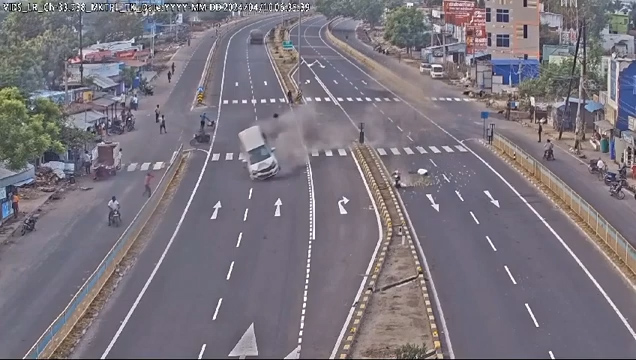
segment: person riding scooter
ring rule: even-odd
[[[554,159],[553,146],[549,138],[544,146],[544,158],[549,159]]]
[[[112,196],[111,200],[108,203],[109,212],[108,217],[108,226],[111,226],[112,222],[112,218],[115,211],[119,211],[120,209],[120,204],[117,200],[115,196]]]

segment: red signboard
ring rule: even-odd
[[[460,26],[466,23],[470,22],[473,12],[475,8],[475,2],[471,0],[472,1],[462,0],[444,0],[443,4],[444,14],[445,20],[447,24],[459,25]]]
[[[486,16],[485,9],[475,8],[470,21],[466,24],[467,38],[467,52],[470,54],[477,50],[481,50],[487,48]]]

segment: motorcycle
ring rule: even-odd
[[[115,226],[115,227],[119,227],[121,224],[121,220],[120,211],[118,210],[113,210],[113,212],[111,216],[111,224]]]
[[[34,231],[36,230],[35,226],[38,218],[38,214],[33,214],[25,219],[21,230],[21,235],[23,236],[28,232]]]
[[[623,187],[624,187],[628,186],[626,178],[621,175],[616,176],[618,175],[616,173],[612,172],[606,172],[604,176],[603,180],[606,185],[611,185],[611,184],[620,182]]]
[[[615,197],[620,200],[624,199],[625,195],[624,191],[622,189],[622,185],[619,183],[614,183],[612,184],[611,184],[609,189],[610,195],[611,196]]]
[[[211,138],[210,134],[205,133],[200,131],[200,132],[194,134],[193,138],[190,142],[191,147],[192,146],[196,146],[197,144],[208,143],[209,143]]]
[[[544,160],[551,161],[555,160],[554,153],[552,149],[549,149],[544,151],[543,158]]]
[[[135,122],[134,118],[132,118],[128,120],[126,124],[126,131],[130,132],[134,130],[135,130]]]
[[[150,96],[154,95],[154,88],[150,85],[145,85],[141,87],[141,90],[144,95]]]
[[[594,160],[594,159],[589,161],[588,166],[588,171],[592,174],[596,174],[599,180],[603,180],[605,176],[605,172],[603,169],[599,169],[597,165],[598,159]]]
[[[118,124],[113,124],[110,129],[109,132],[116,135],[120,135],[124,133],[125,132],[125,128],[124,127],[121,123],[116,123]]]

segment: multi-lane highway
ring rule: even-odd
[[[423,89],[422,101],[412,104],[405,103],[404,98],[411,98],[398,89],[393,93],[376,82],[371,75],[352,59],[341,55],[325,38],[326,19],[314,19],[301,27],[301,54],[306,63],[301,69],[301,81],[308,108],[314,107],[328,127],[338,128],[340,136],[353,136],[359,123],[364,122],[370,142],[376,147],[390,170],[399,169],[405,175],[420,168],[427,169],[433,182],[431,186],[404,189],[400,192],[428,260],[444,314],[444,327],[450,352],[459,357],[531,357],[535,358],[610,357],[628,358],[636,355],[636,335],[629,320],[635,316],[633,290],[613,268],[604,257],[564,215],[514,172],[470,138],[479,136],[481,129],[472,119],[479,109],[445,86],[430,80],[410,80]],[[345,41],[355,37],[352,22],[341,24],[336,32]],[[315,153],[320,158],[329,158],[327,151]],[[331,151],[334,158],[339,152],[337,146]],[[435,101],[442,96],[446,101]]]
[[[297,357],[300,348],[302,357],[328,357],[350,310],[379,239],[377,215],[353,158],[349,155],[313,160],[307,147],[319,133],[321,117],[302,108],[291,111],[264,45],[248,45],[249,32],[256,27],[267,32],[280,20],[280,16],[253,21],[220,41],[212,76],[213,98],[207,101],[208,109],[195,111],[218,116],[219,120],[211,148],[192,151],[189,165],[172,204],[154,237],[140,256],[133,270],[124,279],[98,321],[93,325],[76,351],[78,357],[136,358],[141,357],[189,357],[210,358],[252,356],[276,358]],[[278,176],[268,181],[251,181],[239,157],[238,132],[255,124],[262,126],[275,147],[282,169]],[[193,120],[193,131],[198,124]]]

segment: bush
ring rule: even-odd
[[[410,344],[406,344],[401,346],[395,350],[395,355],[396,359],[425,359],[427,355],[426,345],[424,344],[420,346]]]

